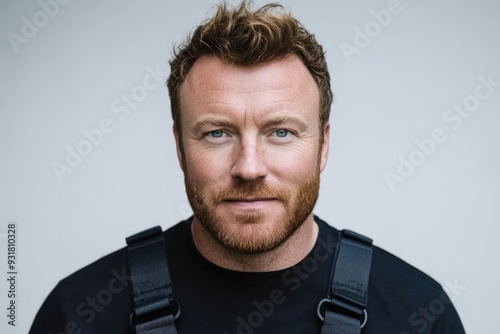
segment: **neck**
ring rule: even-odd
[[[195,216],[192,222],[191,228],[194,244],[203,257],[218,266],[231,270],[247,272],[265,272],[281,270],[288,268],[296,264],[306,257],[313,248],[318,237],[319,229],[311,214],[301,226],[297,229],[293,235],[277,248],[269,252],[252,255],[245,255],[237,253],[227,249],[214,239],[211,236],[205,229]]]

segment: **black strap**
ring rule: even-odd
[[[160,226],[156,226],[127,238],[128,249],[128,257],[134,300],[134,308],[130,318],[130,326],[136,333],[147,334],[177,334],[174,322],[180,315],[180,306],[174,297],[172,282],[168,267],[165,244],[162,231]]]
[[[343,230],[340,235],[333,267],[332,266],[331,288],[328,294],[328,298],[324,299],[319,303],[317,311],[318,315],[324,323],[320,334],[360,334],[362,329],[366,324],[368,315],[366,311],[368,299],[368,287],[371,264],[372,252],[372,240],[349,230]]]

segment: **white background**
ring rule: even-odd
[[[378,244],[432,276],[444,286],[454,282],[463,288],[451,294],[468,333],[497,333],[498,272],[500,219],[500,133],[499,128],[500,86],[455,129],[442,118],[450,107],[474,94],[480,76],[500,82],[499,4],[495,1],[459,1],[401,0],[400,11],[377,33],[372,12],[388,8],[388,1],[291,1],[283,1],[315,36],[327,51],[334,93],[330,161],[322,175],[321,196],[315,212],[337,228],[349,228],[371,236]],[[6,326],[6,311],[0,311],[0,332],[26,333],[38,308],[59,279],[123,245],[125,236],[159,223],[165,229],[190,214],[175,153],[168,96],[162,83],[125,116],[113,112],[112,103],[120,103],[121,95],[137,91],[148,74],[147,68],[161,68],[165,80],[173,43],[179,43],[211,10],[213,1],[72,1],[63,5],[44,23],[39,2],[1,0],[0,15],[0,137],[0,234],[12,220],[18,224],[18,271],[17,327]],[[389,171],[397,174],[399,155],[407,159],[418,148],[414,141],[428,139],[435,128],[442,128],[447,138],[392,192],[383,174]],[[81,131],[95,129],[103,119],[111,119],[114,127],[81,163],[59,181],[52,167],[53,162],[65,163],[67,145],[74,149],[86,138]],[[349,58],[341,51],[341,42],[355,46],[355,28],[372,27],[370,44]],[[7,302],[5,277],[6,235],[2,235],[0,309],[5,310]],[[40,27],[21,43],[13,46],[8,36],[23,36],[23,25],[37,21]]]

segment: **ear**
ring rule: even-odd
[[[323,141],[321,150],[321,154],[320,171],[323,171],[326,165],[328,159],[329,149],[329,144],[330,128],[330,124],[331,123],[327,122],[323,130]]]
[[[183,149],[181,148],[182,142],[180,137],[181,135],[179,132],[179,131],[175,124],[173,126],[173,133],[175,138],[176,144],[176,150],[179,163],[179,164],[183,172],[185,167],[183,163],[184,159],[183,158]]]

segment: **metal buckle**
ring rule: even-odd
[[[341,310],[337,313],[345,314],[361,320],[362,318],[362,323],[360,328],[362,328],[366,325],[368,317],[367,312],[365,308],[360,308],[356,306],[337,299],[331,299],[325,298],[320,301],[317,308],[317,314],[320,320],[323,322],[326,320],[322,313],[322,308],[325,308],[325,313],[326,311],[325,306],[329,305],[334,310]]]

